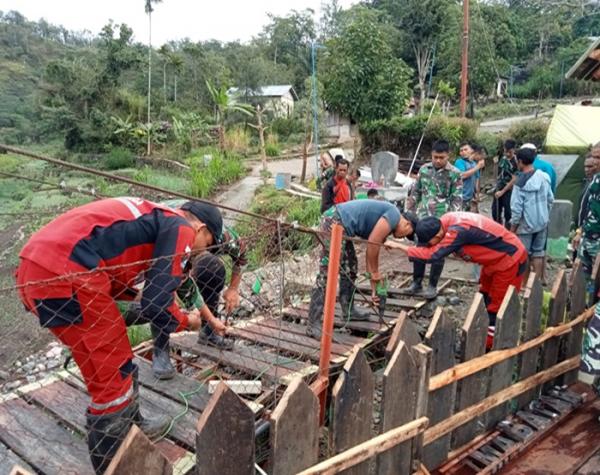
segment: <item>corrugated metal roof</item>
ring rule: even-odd
[[[578,60],[565,75],[567,79],[571,78],[575,79],[596,81],[600,81],[600,37],[594,40],[587,50]]]
[[[249,91],[248,94],[257,97],[280,97],[286,95],[289,91],[296,101],[298,97],[292,85],[269,85],[267,86],[263,86],[257,89],[258,90]],[[228,95],[236,95],[240,93],[240,89],[236,87],[232,87],[227,91]]]

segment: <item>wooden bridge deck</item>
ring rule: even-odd
[[[320,342],[305,335],[307,306],[283,309],[283,319],[263,317],[239,321],[232,326],[236,342],[232,351],[222,351],[216,348],[198,344],[196,334],[188,333],[172,335],[171,341],[178,369],[186,368],[185,375],[179,372],[173,380],[161,381],[154,378],[150,362],[141,356],[149,350],[148,346],[137,353],[136,362],[140,370],[140,391],[142,411],[151,414],[165,414],[177,419],[170,432],[157,446],[174,465],[176,473],[186,474],[195,466],[196,423],[209,400],[207,379],[249,379],[262,381],[262,394],[245,399],[259,420],[268,407],[274,393],[299,376],[310,382],[317,372]],[[26,385],[0,399],[0,475],[9,475],[16,464],[31,473],[93,475],[85,438],[85,414],[89,398],[77,372],[60,371],[42,381]],[[391,294],[383,320],[374,313],[366,322],[344,322],[338,305],[332,349],[332,368],[341,368],[355,346],[365,347],[384,341],[389,336],[401,309],[411,312],[423,306],[426,302],[400,298]]]

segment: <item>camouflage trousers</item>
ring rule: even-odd
[[[327,278],[329,262],[330,244],[331,231],[334,224],[343,225],[335,207],[333,207],[323,213],[320,224],[320,230],[323,235],[323,246],[320,253],[319,267],[315,287],[325,289],[327,284]],[[358,263],[355,248],[353,242],[345,239],[342,244],[340,263],[340,280],[348,280],[352,282],[356,280],[358,269]]]
[[[595,284],[592,279],[592,273],[595,260],[600,250],[600,239],[592,239],[585,237],[581,240],[578,250],[578,257],[581,262],[586,279],[588,296],[591,297],[591,302],[595,301]]]
[[[583,344],[583,352],[580,366],[580,370],[588,374],[596,376],[600,376],[600,301],[596,306],[594,315],[588,325]]]

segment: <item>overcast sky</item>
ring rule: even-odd
[[[300,10],[310,7],[320,14],[321,0],[165,0],[156,6],[152,16],[152,44],[158,47],[167,41],[188,37],[195,41],[213,39],[224,41],[240,40],[245,41],[255,36],[268,21],[267,12],[282,16],[293,9]],[[0,11],[17,10],[29,19],[36,21],[43,18],[51,23],[61,25],[70,30],[89,30],[95,34],[111,19],[118,23],[124,22],[133,28],[137,41],[147,41],[148,23],[144,10],[145,0],[0,0]],[[355,0],[340,0],[340,4],[345,7],[358,2]]]

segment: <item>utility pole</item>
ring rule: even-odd
[[[463,28],[462,51],[461,82],[460,105],[460,111],[461,117],[465,117],[466,112],[467,98],[468,75],[469,55],[469,0],[463,0]]]
[[[316,169],[316,176],[320,176],[319,157],[319,138],[318,109],[318,92],[317,85],[318,87],[316,68],[316,52],[317,46],[314,40],[311,45],[312,81],[313,116],[313,132]]]

